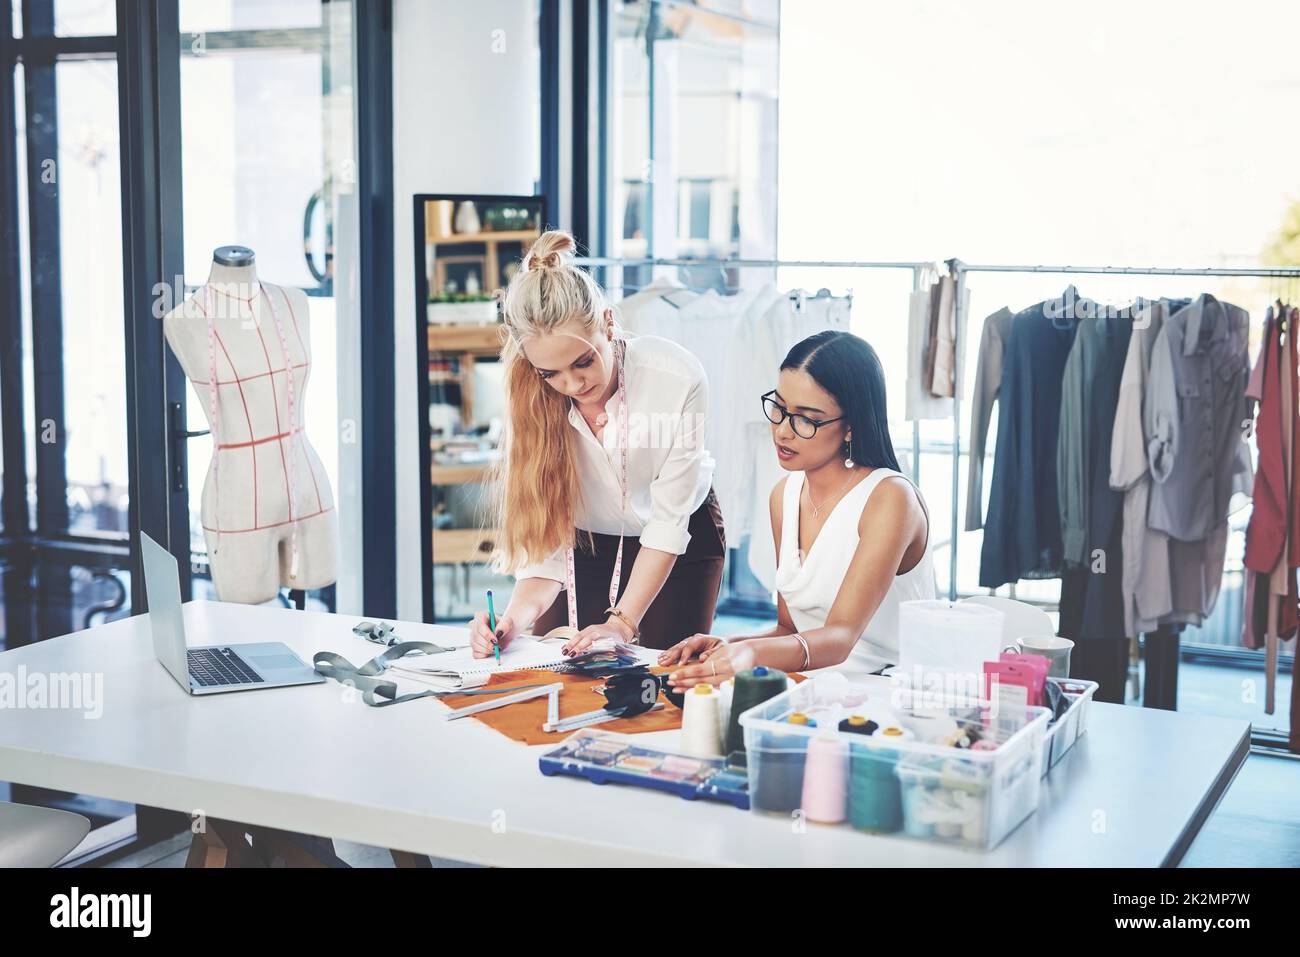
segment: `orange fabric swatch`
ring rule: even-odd
[[[506,688],[559,682],[565,685],[559,696],[559,712],[562,719],[601,709],[607,704],[605,697],[593,689],[604,684],[604,680],[578,675],[536,670],[497,673],[490,678],[486,688]],[[470,720],[478,720],[509,738],[530,745],[557,743],[566,739],[568,733],[542,731],[547,713],[547,697],[541,697],[473,715]],[[602,730],[627,734],[680,729],[683,712],[661,695],[662,709],[625,719],[619,719],[599,724]],[[447,695],[439,699],[453,709],[491,700],[491,696],[469,695]],[[652,674],[666,674],[672,669],[651,667]],[[791,674],[791,678],[797,682],[804,680],[804,676]]]

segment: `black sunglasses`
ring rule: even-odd
[[[776,426],[788,418],[796,435],[805,439],[812,439],[820,427],[839,421],[845,417],[843,416],[818,421],[801,414],[791,412],[774,399],[775,389],[761,396],[765,416]]]

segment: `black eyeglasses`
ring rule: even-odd
[[[810,439],[814,437],[818,428],[842,420],[843,416],[818,421],[797,413],[792,413],[774,399],[775,390],[765,394],[761,398],[765,415],[772,424],[779,424],[788,418],[796,435],[805,439]]]

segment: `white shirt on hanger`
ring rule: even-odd
[[[628,510],[622,515],[617,391],[605,405],[608,422],[599,441],[576,408],[570,406],[569,421],[575,431],[576,464],[581,490],[575,516],[576,528],[600,534],[639,536],[640,545],[679,555],[685,552],[690,539],[688,525],[691,515],[704,503],[712,483],[715,462],[705,446],[708,418],[708,383],[700,362],[679,344],[654,336],[634,336],[627,338],[626,373],[628,412]],[[565,577],[564,549],[518,571],[517,579],[541,577],[563,582]]]
[[[787,296],[779,296],[758,320],[754,361],[758,391],[752,384],[741,409],[749,419],[746,427],[749,461],[742,465],[744,480],[751,502],[748,512],[750,521],[749,568],[765,589],[775,589],[777,561],[769,511],[769,498],[772,488],[788,473],[781,467],[773,445],[770,424],[757,397],[777,385],[781,364],[790,348],[807,337],[827,329],[849,330],[851,305],[845,298],[807,299],[802,312],[798,311]]]

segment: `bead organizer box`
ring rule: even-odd
[[[743,810],[749,807],[748,778],[743,767],[731,767],[724,758],[704,758],[682,753],[666,751],[638,744],[631,737],[593,729],[583,729],[569,737],[559,747],[539,757],[539,767],[543,774],[550,776],[559,774],[583,777],[597,784],[618,783],[667,791],[688,799],[703,799],[728,803]]]
[[[797,812],[816,823],[844,825],[878,834],[896,834],[983,849],[995,847],[1038,807],[1048,709],[997,702],[956,702],[952,697],[933,701],[899,687],[886,691],[854,684],[842,675],[828,673],[795,686],[740,715],[746,746],[751,810],[788,816]]]

